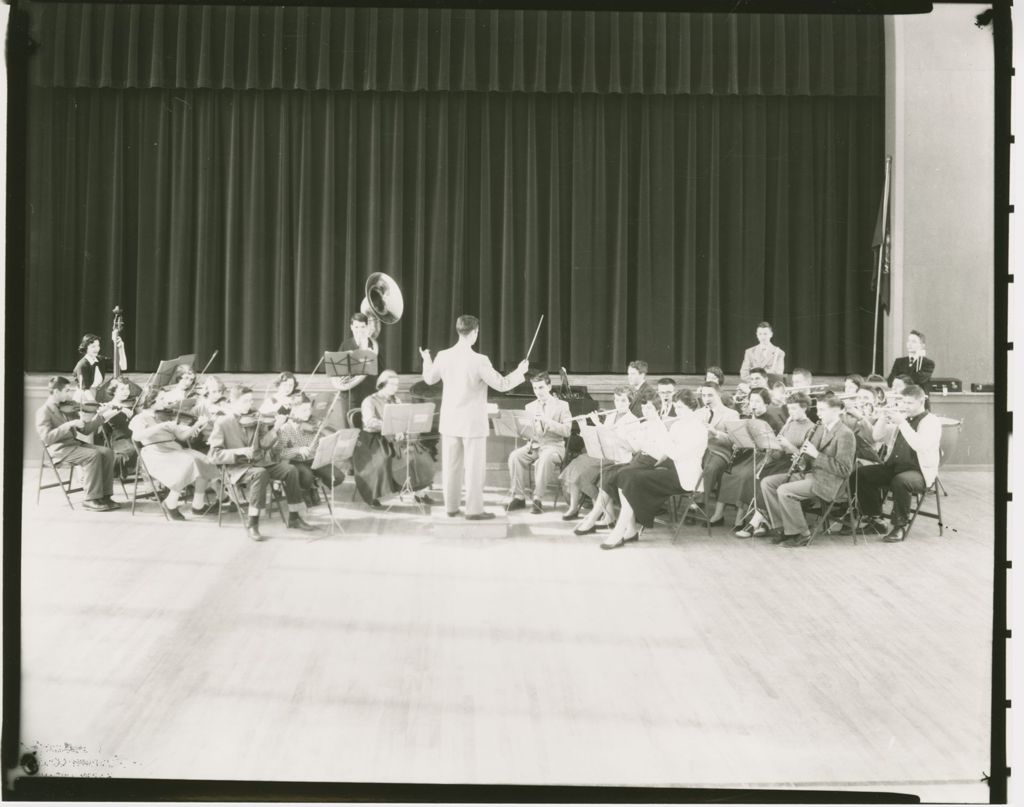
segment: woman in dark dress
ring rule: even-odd
[[[73,369],[73,373],[78,389],[79,400],[96,400],[95,394],[107,378],[101,365],[100,351],[101,347],[101,338],[94,334],[88,333],[83,336],[78,349],[81,357]]]
[[[361,497],[373,507],[381,507],[380,499],[401,489],[408,471],[416,501],[422,504],[433,503],[426,491],[433,482],[434,464],[429,453],[420,443],[410,443],[407,448],[398,435],[395,439],[382,435],[384,406],[401,403],[397,396],[399,377],[394,371],[386,370],[377,377],[377,391],[362,402],[363,427],[353,451],[353,465],[356,487]]]

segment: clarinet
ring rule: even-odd
[[[789,482],[796,473],[805,473],[807,469],[805,465],[806,455],[805,448],[817,431],[817,425],[814,431],[806,439],[794,456],[785,481]]]

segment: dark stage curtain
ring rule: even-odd
[[[827,374],[866,368],[871,348],[871,235],[882,181],[881,19],[809,18],[706,18],[702,15],[600,15],[500,12],[505,49],[488,63],[486,45],[474,43],[476,73],[454,56],[443,70],[432,46],[415,47],[424,12],[408,10],[396,36],[396,11],[378,13],[374,88],[364,89],[367,58],[347,73],[332,48],[329,69],[316,61],[311,20],[331,12],[328,40],[346,36],[346,14],[365,23],[369,11],[274,9],[236,10],[233,54],[222,55],[217,71],[183,20],[226,20],[226,9],[163,9],[161,70],[141,72],[161,7],[94,9],[46,6],[35,37],[41,42],[30,102],[28,316],[30,369],[70,368],[81,332],[109,330],[109,309],[118,302],[128,310],[128,355],[141,373],[178,352],[221,353],[215,371],[311,370],[321,350],[340,344],[369,272],[384,271],[398,279],[406,298],[406,315],[382,334],[384,365],[407,373],[420,370],[417,346],[447,347],[458,313],[478,313],[485,322],[480,345],[498,365],[513,365],[525,352],[538,316],[548,315],[532,364],[578,372],[621,372],[631,358],[646,358],[654,372],[698,372],[711,362],[735,371],[759,319],[770,318],[790,361]],[[264,42],[245,26],[270,21],[269,33],[295,31],[298,10],[306,22],[303,82],[282,51],[238,44]],[[649,30],[651,18],[672,18],[668,29],[706,43],[684,59]],[[600,31],[626,41],[615,67],[585,55]],[[462,55],[470,38],[467,12],[431,12],[449,17],[449,52]],[[700,81],[668,82],[681,63],[710,62]],[[732,30],[734,70],[717,44]],[[138,26],[134,41],[118,36],[118,19]],[[824,61],[833,66],[829,82],[810,76]],[[537,31],[546,25],[548,49],[540,60]],[[832,45],[805,35],[824,25]],[[317,75],[332,89],[303,89]],[[569,64],[567,86],[552,65]],[[239,65],[251,63],[258,90]],[[772,42],[772,59],[754,60]]]

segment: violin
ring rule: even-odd
[[[84,415],[94,416],[97,412],[100,405],[94,401],[88,401],[81,403],[69,400],[58,404],[59,411],[64,415],[77,417]]]
[[[276,422],[277,414],[260,414],[251,412],[238,417],[239,424],[244,428],[249,428],[258,425],[272,425]]]

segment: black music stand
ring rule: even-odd
[[[357,349],[342,351],[325,351],[323,355],[325,371],[329,378],[343,378],[358,375],[378,375],[378,358],[376,353],[367,349]]]
[[[778,439],[767,422],[753,418],[734,421],[727,421],[720,424],[723,430],[727,432],[735,448],[749,448],[752,452],[752,461],[754,488],[752,500],[747,506],[739,523],[745,522],[762,509],[758,504],[759,476],[768,460],[768,453],[771,449],[779,447]],[[757,464],[760,452],[760,466]]]
[[[335,526],[344,533],[344,529],[337,522],[335,514],[335,462],[342,462],[351,460],[356,442],[360,433],[359,429],[342,429],[320,438],[317,443],[315,454],[311,462],[311,468],[315,470],[326,465],[330,464],[331,468],[330,514],[331,526],[329,534],[333,536]]]
[[[194,367],[196,354],[186,354],[172,359],[161,360],[157,368],[152,377],[151,386],[158,387],[164,387],[169,385],[173,378],[173,374],[176,367],[182,364],[186,364]]]
[[[404,497],[408,494],[412,495],[416,506],[423,512],[425,506],[415,500],[415,493],[411,484],[409,447],[411,442],[419,442],[418,436],[429,432],[432,428],[435,406],[432,402],[412,404],[386,404],[383,411],[381,434],[386,437],[395,437],[400,434],[403,438],[399,441],[405,450],[406,472],[402,487],[398,493],[398,500],[404,502]],[[389,512],[394,505],[393,501],[384,512]],[[410,440],[410,435],[417,436],[416,440]],[[425,510],[429,514],[429,507]]]

